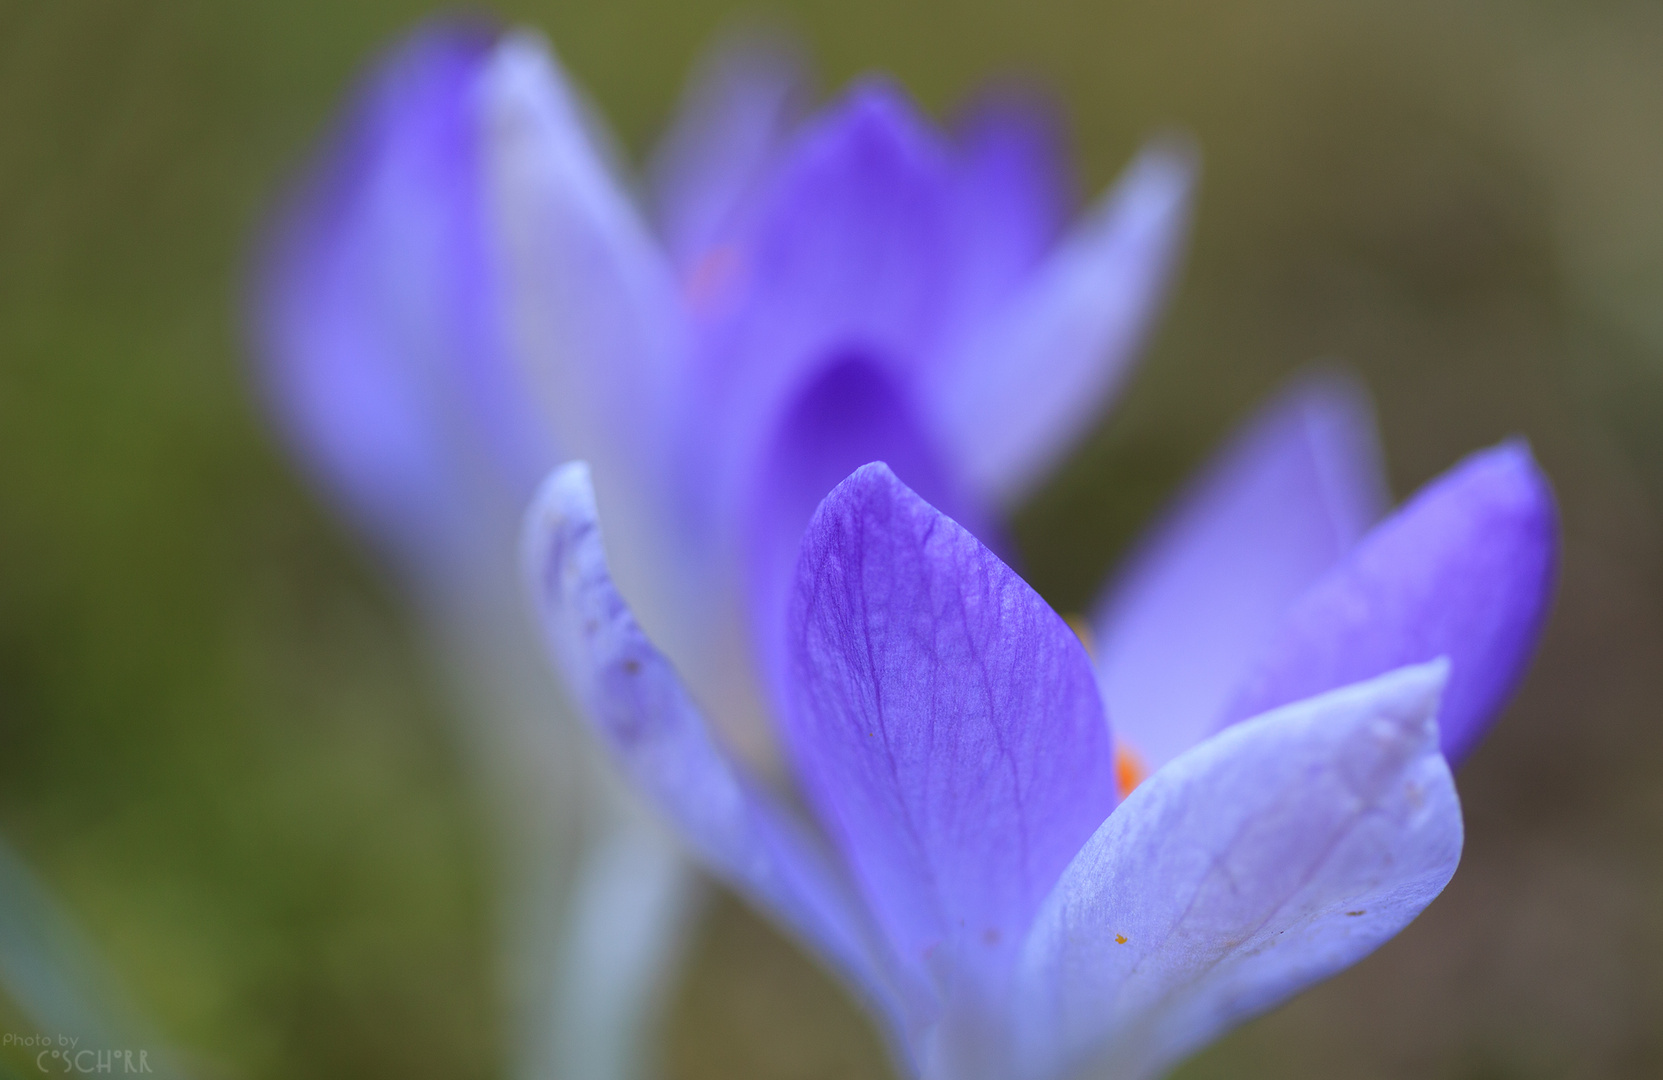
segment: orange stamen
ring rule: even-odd
[[[1115,774],[1120,798],[1124,800],[1148,775],[1148,769],[1140,757],[1124,741],[1117,741],[1115,747]]]

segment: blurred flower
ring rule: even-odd
[[[650,170],[646,212],[633,199],[601,127],[536,38],[466,23],[434,23],[383,60],[266,240],[254,308],[263,383],[272,409],[315,478],[397,563],[478,696],[498,768],[519,775],[508,818],[539,819],[571,813],[551,792],[602,787],[578,767],[582,749],[551,735],[549,698],[522,634],[513,551],[523,508],[551,465],[584,458],[614,530],[613,566],[636,609],[752,762],[773,769],[776,752],[762,702],[799,539],[818,501],[853,468],[877,457],[997,545],[999,511],[1019,497],[1097,417],[1125,373],[1172,273],[1184,233],[1194,163],[1186,146],[1162,143],[1140,155],[1117,187],[1070,226],[1065,165],[1047,112],[1017,95],[990,96],[945,138],[890,84],[864,80],[824,112],[808,118],[802,67],[780,46],[749,41],[718,55],[695,84]],[[595,857],[574,911],[567,961],[595,967],[563,976],[586,1004],[555,1024],[595,1043],[605,1031],[630,1044],[628,1004],[647,991],[655,947],[677,905],[644,903],[638,875],[653,876],[638,826],[618,831],[639,857]],[[619,986],[621,1019],[593,1015],[594,986]],[[561,1075],[611,1075],[576,1065],[565,1059]],[[602,819],[628,818],[616,799]]]
[[[1464,829],[1450,770],[1479,740],[1522,675],[1545,617],[1556,569],[1556,515],[1547,485],[1521,443],[1476,453],[1386,517],[1369,417],[1351,384],[1329,376],[1299,382],[1231,444],[1134,557],[1096,616],[1101,661],[994,553],[877,463],[861,467],[821,502],[805,534],[769,663],[780,731],[815,824],[788,810],[723,749],[688,691],[612,586],[585,467],[569,464],[548,480],[527,524],[526,563],[551,648],[612,755],[711,868],[836,968],[882,1021],[908,1074],[940,1080],[1156,1075],[1223,1030],[1361,959],[1413,919],[1444,888],[1459,860]]]

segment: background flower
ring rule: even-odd
[[[608,1078],[639,1072],[656,988],[668,982],[694,889],[674,852],[568,736],[561,694],[527,654],[523,605],[513,593],[516,523],[537,472],[574,453],[588,458],[622,526],[619,558],[634,596],[707,700],[721,702],[728,733],[760,760],[773,751],[758,709],[750,641],[767,641],[783,611],[783,585],[808,512],[849,467],[881,454],[991,530],[994,511],[1057,457],[1122,380],[1166,289],[1183,239],[1192,164],[1180,146],[1152,148],[1079,224],[1070,224],[1060,149],[1042,106],[995,98],[971,112],[956,140],[937,131],[897,89],[869,79],[814,116],[803,115],[806,74],[782,44],[738,41],[709,60],[655,168],[659,221],[637,210],[603,129],[534,35],[455,19],[419,28],[372,67],[332,136],[263,237],[250,305],[263,395],[303,463],[399,569],[470,692],[462,706],[506,835],[507,945],[526,1075]]]
[[[1159,5],[1102,10],[975,3],[953,11],[854,1],[789,7],[832,81],[887,69],[937,115],[991,71],[1015,66],[1060,90],[1084,191],[1109,185],[1146,132],[1181,123],[1206,147],[1208,172],[1186,284],[1116,418],[1016,517],[1026,575],[1057,611],[1086,612],[1118,553],[1248,407],[1313,357],[1337,356],[1357,366],[1377,395],[1393,491],[1410,492],[1471,449],[1523,431],[1558,485],[1566,516],[1565,582],[1541,659],[1506,718],[1460,773],[1471,841],[1459,876],[1435,907],[1373,960],[1237,1034],[1187,1067],[1191,1077],[1577,1073],[1648,1077],[1658,1071],[1657,774],[1657,465],[1657,131],[1656,14],[1643,6]],[[485,829],[458,768],[431,659],[361,555],[293,475],[248,399],[232,296],[253,224],[330,118],[365,58],[428,11],[396,1],[238,5],[67,2],[16,6],[0,19],[0,103],[12,152],[0,156],[0,551],[0,728],[6,741],[0,823],[166,1033],[234,1076],[492,1075],[502,1057],[483,871]],[[719,901],[675,999],[666,1054],[681,1076],[873,1075],[880,1052],[842,996],[737,905]],[[510,4],[501,13],[546,28],[638,163],[670,114],[685,71],[728,7],[623,3],[599,7]]]

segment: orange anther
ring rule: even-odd
[[[1120,798],[1124,800],[1148,775],[1148,770],[1141,758],[1125,742],[1117,741],[1115,747],[1115,774]]]

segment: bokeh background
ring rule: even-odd
[[[988,75],[1022,73],[1052,88],[1065,106],[1083,192],[1101,189],[1147,134],[1174,125],[1194,133],[1206,154],[1194,247],[1180,291],[1125,402],[1018,521],[1034,584],[1062,609],[1078,609],[1136,529],[1206,449],[1286,374],[1317,358],[1343,359],[1373,386],[1400,496],[1469,450],[1516,432],[1529,436],[1563,500],[1566,565],[1542,657],[1508,716],[1460,777],[1469,830],[1465,862],[1449,890],[1415,925],[1366,963],[1229,1038],[1186,1067],[1181,1077],[1502,1078],[1663,1077],[1663,8],[1649,0],[1265,0],[820,1],[746,8],[714,0],[525,1],[497,5],[502,17],[543,27],[638,160],[665,119],[696,51],[738,13],[764,14],[800,31],[831,89],[869,68],[891,71],[940,115]],[[395,591],[290,469],[250,400],[236,308],[249,235],[370,52],[429,10],[413,1],[3,0],[0,4],[0,830],[55,895],[149,1028],[200,1078],[491,1078],[505,1067],[484,814],[458,751],[445,690]],[[839,1080],[885,1076],[875,1038],[838,990],[767,928],[724,899],[708,911],[666,1022],[663,1058],[671,1080]],[[30,1075],[32,1058],[0,1050],[0,1069]],[[27,1031],[13,1004],[0,1003],[0,1030]]]

